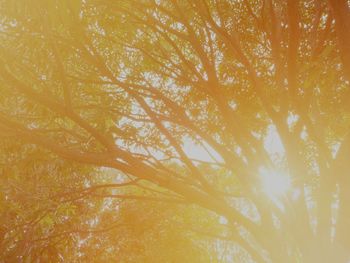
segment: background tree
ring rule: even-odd
[[[1,1],[2,19],[0,77],[2,81],[0,125],[3,136],[13,135],[30,145],[35,144],[71,162],[98,167],[115,169],[133,180],[142,180],[154,191],[160,191],[157,197],[197,205],[226,218],[232,239],[249,254],[251,259],[258,262],[346,262],[349,257],[349,194],[348,157],[349,149],[348,64],[348,31],[349,5],[347,1],[291,0],[231,1],[221,0],[177,1],[126,0],[118,1]],[[279,198],[269,198],[264,192],[259,181],[264,170],[271,174],[281,171],[288,173],[292,183],[291,190]],[[189,142],[200,145],[212,158],[204,163],[191,157],[184,147]],[[265,144],[269,135],[279,139],[283,148],[276,157]]]

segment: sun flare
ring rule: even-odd
[[[279,197],[284,195],[290,190],[291,186],[291,184],[290,177],[286,174],[282,172],[272,171],[261,169],[260,173],[262,184],[263,191],[269,196],[273,198]]]

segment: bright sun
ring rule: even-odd
[[[274,199],[281,196],[285,195],[291,187],[291,183],[290,178],[289,176],[283,173],[264,169],[260,169],[260,174],[262,182],[262,187],[264,192],[269,196]]]

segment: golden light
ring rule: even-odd
[[[272,171],[264,169],[261,169],[260,172],[261,179],[263,191],[267,194],[270,198],[275,199],[278,197],[285,195],[291,188],[291,182],[290,177],[286,174],[282,172]]]

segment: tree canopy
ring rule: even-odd
[[[350,152],[350,5],[348,0],[195,0],[29,0],[14,1],[0,0],[0,138],[1,204],[0,247],[6,263],[20,260],[24,262],[72,262],[196,262],[347,262],[350,258],[350,178],[348,161]]]

